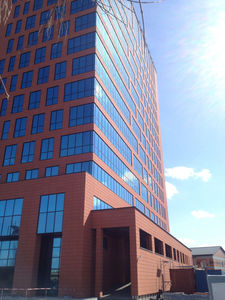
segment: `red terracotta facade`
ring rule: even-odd
[[[114,99],[98,70],[93,70],[72,76],[73,59],[95,53],[103,67],[107,71],[108,63],[97,46],[81,50],[71,55],[67,54],[67,44],[69,39],[81,36],[93,32],[99,35],[102,44],[106,49],[109,45],[102,33],[102,28],[95,26],[74,32],[75,21],[80,17],[96,11],[96,7],[84,9],[70,16],[70,7],[72,1],[68,1],[64,20],[70,20],[70,31],[67,36],[58,37],[60,22],[53,21],[55,28],[52,40],[44,42],[40,41],[45,26],[38,25],[43,11],[56,7],[54,1],[32,1],[28,13],[23,15],[24,3],[14,1],[11,14],[6,25],[1,27],[0,36],[4,42],[1,47],[0,62],[5,60],[1,78],[6,78],[5,86],[10,95],[6,112],[0,116],[0,129],[3,135],[4,122],[10,120],[10,125],[7,138],[1,140],[0,155],[1,159],[0,200],[23,198],[23,204],[19,236],[12,238],[18,240],[18,245],[11,288],[24,288],[37,287],[40,267],[40,257],[43,234],[37,233],[41,196],[64,193],[65,197],[63,215],[62,232],[57,232],[56,237],[61,237],[62,243],[61,247],[58,295],[78,297],[101,296],[113,288],[131,283],[131,295],[136,296],[156,293],[160,290],[169,290],[170,286],[169,270],[181,266],[192,265],[191,251],[169,233],[169,225],[162,154],[156,72],[146,45],[137,43],[136,50],[140,57],[135,58],[135,65],[141,60],[142,67],[135,76],[136,85],[132,83],[131,76],[121,53],[116,50],[130,83],[126,88],[134,103],[134,97],[131,86],[138,93],[138,85],[144,98],[139,98],[140,105],[134,104],[137,111],[135,115],[121,90],[117,87],[120,96],[126,105],[130,115],[130,123],[123,115],[118,103]],[[114,170],[112,166],[101,159],[96,151],[61,157],[61,136],[92,131],[112,150],[114,154],[138,179],[140,189],[142,184],[147,190],[147,201],[128,184],[125,179]],[[122,132],[117,120],[113,118],[96,95],[79,98],[74,101],[64,101],[65,86],[68,82],[84,80],[88,78],[96,78],[117,111],[121,114],[124,123],[138,142],[139,152],[135,152]],[[73,127],[68,126],[71,107],[84,105],[94,103],[131,150],[131,165],[124,157],[118,147],[94,122]],[[68,164],[74,164],[81,162],[94,162],[116,181],[118,186],[132,195],[132,207],[110,188],[87,172],[69,174],[66,170]],[[41,160],[40,156],[42,139],[54,138],[54,150],[52,159]],[[134,165],[134,154],[141,161],[139,153],[142,146],[147,163],[140,162],[154,183],[150,188],[150,179],[140,175]],[[23,144],[35,140],[35,149],[32,161],[22,164]],[[31,135],[33,115],[45,113],[43,132]],[[47,89],[56,85],[59,87],[58,102],[53,106],[47,106],[45,101]],[[63,110],[63,119],[61,128],[57,130],[50,130],[51,114],[55,110]],[[13,164],[4,165],[6,146],[17,144],[16,156]],[[54,80],[54,66],[63,61],[67,62],[67,75],[59,80]],[[40,105],[33,110],[28,109],[30,92],[41,90]],[[15,138],[15,123],[18,118],[27,118],[25,134]],[[38,86],[37,82],[39,69],[48,65],[50,69],[48,82]],[[14,96],[24,94],[23,110],[12,114]],[[21,88],[23,72],[33,71],[33,83],[31,87]],[[50,59],[52,43],[62,42],[62,52],[60,58]],[[41,47],[46,47],[45,61],[34,64],[36,50]],[[29,33],[40,29],[36,46],[27,46]],[[94,210],[93,202],[95,196],[113,209]],[[23,68],[19,68],[20,55],[30,51],[30,64]],[[128,35],[131,42],[132,35],[128,32],[124,37],[129,49],[128,61],[132,66],[131,55],[134,61],[135,51],[131,51]],[[126,85],[119,66],[115,61],[113,54],[107,50],[110,58],[124,85]],[[27,170],[39,168],[38,177],[34,180],[26,180]],[[36,23],[32,29],[25,30],[26,19],[36,14]],[[58,176],[47,177],[45,168],[58,166]],[[17,88],[10,92],[10,83],[13,75],[18,75]],[[14,182],[8,182],[8,173],[19,172],[19,179]],[[137,121],[141,134],[141,140],[139,140],[131,122]],[[18,37],[24,35],[24,46],[17,51]],[[15,29],[17,20],[23,21],[20,32],[16,34]],[[116,48],[116,43],[110,30],[107,26],[105,30]],[[14,67],[10,72],[8,67],[12,56],[16,56]],[[118,86],[117,78],[108,72],[112,84]],[[14,39],[12,51],[7,53],[9,39]],[[135,198],[143,205],[144,211],[137,210]],[[12,24],[12,31],[9,36],[5,36],[8,24]],[[42,8],[32,11],[35,2],[42,3]],[[138,122],[138,114],[143,115],[143,130]],[[106,27],[103,14],[98,10],[98,17]],[[120,40],[117,26],[112,22],[111,26]],[[0,95],[1,105],[6,97],[4,90]],[[19,4],[21,8],[17,17],[13,14]],[[0,241],[8,241],[11,237],[2,235]],[[144,67],[145,54],[149,59]],[[153,210],[152,198],[157,202]],[[150,101],[148,97],[153,97],[150,108]],[[154,170],[150,172],[150,162]],[[141,80],[146,83],[140,86]],[[151,217],[153,212],[155,222]],[[141,50],[144,46],[146,53]],[[135,71],[135,66],[130,70]],[[140,39],[143,40],[142,32]]]

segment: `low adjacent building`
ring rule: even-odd
[[[225,271],[225,253],[224,249],[220,246],[212,246],[210,247],[197,247],[191,248],[192,252],[193,260],[194,265],[205,268],[209,269],[220,270]]]

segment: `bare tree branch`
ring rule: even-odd
[[[12,1],[10,0],[0,0],[0,24],[3,23],[5,25],[6,24],[9,17],[11,13],[12,9]]]
[[[5,94],[7,98],[8,99],[9,99],[9,95],[7,91],[6,87],[2,78],[0,74],[0,81],[3,87]]]

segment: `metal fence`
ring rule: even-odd
[[[52,290],[52,288],[0,288],[0,300],[6,299],[5,298],[6,296],[10,297],[11,296],[15,298],[16,296],[27,297],[25,298],[37,296],[37,292],[40,292],[41,296],[47,297],[48,296],[48,292]]]

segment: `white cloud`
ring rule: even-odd
[[[176,194],[178,194],[178,191],[176,187],[172,184],[166,181],[166,188],[167,198],[170,199]]]
[[[193,216],[198,219],[207,218],[214,218],[215,216],[215,215],[206,211],[200,210],[196,211],[193,211],[191,212],[192,216]]]
[[[209,180],[211,177],[212,176],[209,170],[207,169],[203,169],[202,171],[198,172],[195,173],[195,177],[197,178],[201,178],[202,180],[206,182],[209,181]]]
[[[197,172],[192,168],[190,168],[182,166],[177,166],[179,167],[167,168],[165,170],[165,176],[176,179],[185,180],[192,178],[198,179],[199,178],[206,182],[211,178],[211,174],[209,170],[207,169],[203,169],[199,172]]]
[[[125,171],[125,172],[122,177],[122,179],[126,182],[131,181],[135,181],[136,178],[135,177],[133,173],[129,171]]]

